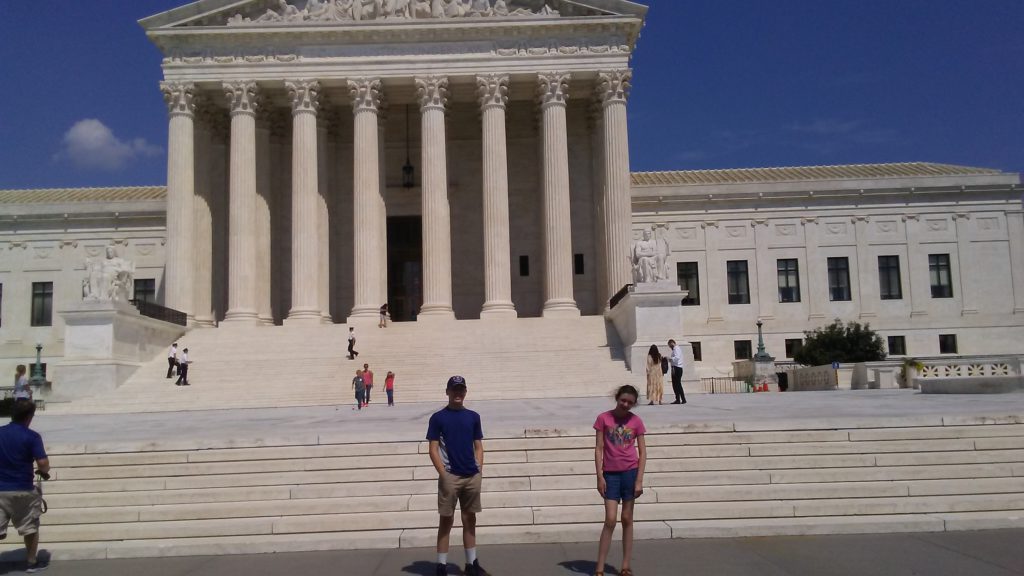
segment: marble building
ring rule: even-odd
[[[1024,226],[1019,175],[957,166],[913,164],[630,174],[626,115],[632,56],[647,8],[625,0],[250,0],[202,0],[139,22],[164,55],[162,91],[169,111],[167,187],[0,192],[0,362],[26,357],[37,340],[54,356],[61,355],[63,327],[55,310],[79,299],[86,261],[112,245],[135,264],[135,295],[186,312],[192,326],[375,322],[379,305],[389,302],[395,321],[602,315],[611,296],[631,281],[630,243],[647,229],[668,245],[667,265],[690,295],[684,302],[683,338],[692,341],[702,375],[726,372],[732,359],[749,354],[756,319],[764,319],[770,352],[787,358],[803,332],[838,317],[869,322],[889,339],[891,354],[1008,353],[1024,335]]]

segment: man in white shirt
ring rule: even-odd
[[[184,348],[178,362],[178,378],[176,382],[176,386],[188,386],[190,385],[187,378],[189,364],[188,353],[188,348]]]
[[[686,400],[681,381],[683,373],[683,351],[682,347],[677,345],[674,339],[670,339],[667,344],[671,350],[670,360],[672,385],[676,400],[671,404],[685,404]]]
[[[178,358],[177,343],[173,343],[168,353],[168,368],[166,378],[170,379],[178,364]]]

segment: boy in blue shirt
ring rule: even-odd
[[[453,376],[447,381],[446,391],[449,401],[447,406],[432,415],[429,421],[426,439],[430,441],[429,450],[430,458],[439,475],[438,496],[439,524],[437,542],[438,563],[436,569],[436,576],[446,576],[450,532],[454,522],[454,514],[457,500],[460,507],[463,526],[463,542],[466,553],[465,576],[489,576],[488,572],[481,567],[476,555],[476,514],[481,511],[480,498],[484,455],[481,421],[479,414],[464,407],[464,401],[467,391],[466,380],[460,376]]]
[[[12,521],[19,534],[24,537],[28,564],[26,572],[33,573],[46,567],[37,558],[39,522],[42,511],[42,497],[33,487],[33,463],[44,478],[48,478],[49,464],[40,435],[29,428],[37,406],[31,400],[14,403],[11,423],[0,428],[0,539],[5,538],[8,523]]]

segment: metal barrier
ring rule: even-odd
[[[609,301],[609,309],[613,309],[628,293],[630,288],[633,287],[633,284],[625,284]]]
[[[716,394],[734,394],[752,392],[751,385],[743,380],[736,380],[729,378],[700,378],[702,388],[705,393]]]
[[[186,313],[143,300],[133,300],[129,302],[136,307],[141,315],[167,322],[183,326],[187,326],[187,317]]]

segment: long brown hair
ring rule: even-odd
[[[662,357],[658,348],[656,344],[652,344],[649,350],[649,355],[655,363],[659,363],[661,361]]]

